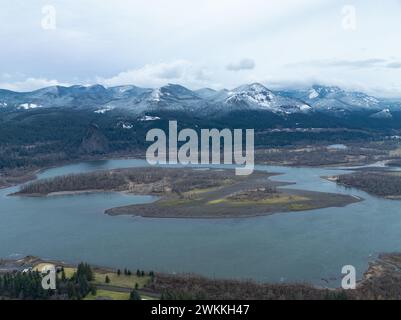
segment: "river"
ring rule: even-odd
[[[291,188],[348,194],[363,197],[364,201],[341,208],[329,208],[311,211],[278,214],[256,218],[213,220],[147,219],[138,217],[122,216],[112,217],[104,214],[104,210],[112,207],[155,201],[153,196],[135,196],[116,193],[104,193],[69,195],[39,198],[7,197],[19,187],[0,190],[0,257],[16,257],[32,255],[75,263],[83,261],[98,265],[122,268],[141,269],[173,273],[195,273],[217,278],[237,278],[273,282],[307,282],[324,286],[340,286],[341,266],[354,265],[360,279],[370,260],[374,260],[378,253],[401,251],[401,202],[377,198],[355,189],[345,189],[319,177],[346,172],[338,169],[297,168],[258,166],[258,170],[281,173],[272,179],[298,183]],[[80,163],[47,170],[38,175],[39,179],[74,173],[80,173],[98,170],[144,166],[145,160],[107,160]]]

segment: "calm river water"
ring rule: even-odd
[[[238,278],[274,282],[309,282],[320,285],[339,286],[342,265],[355,265],[360,277],[378,253],[401,251],[401,202],[376,198],[354,189],[344,189],[320,178],[320,176],[337,174],[345,171],[331,169],[309,168],[295,168],[259,166],[260,170],[283,173],[273,179],[298,183],[293,188],[355,195],[363,197],[365,201],[342,208],[331,208],[312,211],[278,214],[270,216],[244,219],[212,220],[149,219],[125,216],[111,217],[103,213],[105,209],[124,205],[154,201],[151,196],[135,196],[113,193],[87,194],[38,198],[7,197],[18,188],[0,189],[0,257],[14,257],[32,255],[72,262],[85,261],[94,264],[113,267],[152,270],[173,273],[190,272],[218,278]],[[90,172],[96,170],[142,166],[147,164],[141,160],[111,160],[87,162],[50,169],[40,174],[38,178],[46,178],[72,173]]]

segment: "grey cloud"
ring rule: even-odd
[[[327,64],[327,65],[332,66],[346,67],[363,68],[368,68],[377,66],[387,62],[386,60],[382,59],[365,59],[361,60],[344,60],[332,61],[332,62]]]
[[[401,68],[401,62],[391,62],[393,63],[389,63],[385,66],[388,68],[397,69]]]
[[[202,66],[186,60],[176,60],[176,61],[160,63],[150,64],[145,65],[139,68],[127,70],[108,78],[97,77],[96,82],[107,86],[112,86],[132,84],[145,87],[159,87],[167,84],[168,83],[176,83],[193,88],[198,88],[208,86],[210,86],[210,82],[209,78],[214,75],[209,73],[208,69]]]
[[[229,63],[231,64],[227,65],[226,69],[230,71],[231,71],[251,70],[255,68],[255,61],[252,59],[243,59],[238,62],[234,63]]]
[[[160,71],[158,75],[160,78],[167,79],[175,79],[180,78],[183,74],[184,73],[183,66],[181,65],[173,65],[175,66],[168,67]]]

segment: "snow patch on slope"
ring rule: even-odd
[[[160,117],[154,116],[147,116],[147,115],[139,119],[139,121],[153,121],[160,120]]]
[[[95,111],[94,112],[94,113],[101,114],[105,114],[105,113],[113,110],[115,108],[111,106],[106,106],[106,107],[99,109]]]
[[[318,98],[319,97],[319,93],[314,89],[311,89],[309,92],[309,99],[313,100],[314,99]]]
[[[26,110],[40,108],[43,106],[32,103],[22,103],[24,104],[20,104],[18,108],[20,110]]]

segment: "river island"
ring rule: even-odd
[[[138,195],[149,195],[156,196],[158,200],[152,203],[131,205],[109,209],[105,212],[110,215],[128,215],[152,218],[240,218],[276,214],[274,213],[304,211],[332,207],[341,207],[363,200],[349,195],[301,190],[284,187],[291,184],[269,180],[269,178],[277,174],[263,171],[256,171],[250,176],[236,176],[234,170],[230,169],[200,168],[173,168],[147,167],[139,168],[119,169],[69,175],[34,181],[21,186],[20,190],[12,195],[17,196],[44,197],[78,193],[99,192],[121,192]]]

